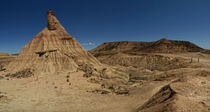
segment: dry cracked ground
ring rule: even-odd
[[[137,65],[133,66],[129,65],[123,66],[121,61],[118,65],[113,63],[109,65],[108,62],[112,58],[107,58],[107,66],[111,67],[117,71],[123,71],[128,76],[129,80],[119,86],[115,80],[109,79],[104,80],[94,76],[88,76],[84,75],[86,71],[82,70],[78,70],[77,72],[68,72],[68,71],[51,74],[44,74],[34,75],[30,69],[14,74],[9,74],[3,70],[0,73],[0,112],[209,112],[210,110],[210,55],[199,53],[185,53],[183,54],[149,54],[148,60],[154,60],[148,63],[150,67],[143,64],[138,65],[138,63],[134,61]],[[134,57],[133,60],[138,59],[142,61],[147,60],[142,55],[138,58]],[[152,62],[157,63],[163,58],[165,62],[153,66]],[[126,56],[130,58],[127,60],[132,60],[132,56]],[[1,65],[5,64],[2,60]],[[167,59],[172,60],[174,61],[167,61]],[[192,57],[193,62],[190,61]],[[123,60],[127,63],[126,59]],[[164,68],[166,69],[159,69]]]

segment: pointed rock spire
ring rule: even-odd
[[[16,71],[19,71],[28,68],[30,68],[40,72],[49,72],[51,73],[61,71],[75,71],[77,70],[79,65],[82,64],[86,64],[95,66],[100,65],[100,62],[93,56],[89,53],[80,45],[76,39],[66,32],[66,31],[63,27],[59,22],[55,16],[55,12],[51,11],[48,11],[48,24],[46,28],[44,29],[29,42],[21,51],[18,57],[8,65],[8,69]]]

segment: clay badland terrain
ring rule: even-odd
[[[128,42],[130,41],[105,43],[88,52],[82,48],[76,39],[66,32],[55,16],[55,12],[49,10],[48,15],[48,25],[24,47],[18,56],[11,55],[4,53],[0,53],[0,112],[210,112],[210,59],[209,50],[204,49],[188,41],[178,41],[163,39],[153,42]]]

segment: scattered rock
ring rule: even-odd
[[[97,89],[92,91],[87,91],[89,92],[102,94],[107,94],[112,93],[110,91],[101,89]]]
[[[6,93],[2,92],[0,92],[0,102],[4,102],[8,100],[8,99],[6,95]]]
[[[87,64],[79,64],[78,66],[80,67],[78,69],[83,71],[84,72],[86,73],[82,76],[84,77],[88,77],[87,78],[92,76],[95,69],[89,65]]]
[[[92,74],[90,73],[86,73],[82,76],[87,78],[92,76]]]
[[[210,72],[204,70],[204,71],[199,72],[197,75],[200,76],[205,77],[210,76]]]
[[[5,77],[1,76],[0,75],[0,79],[3,79]]]
[[[101,79],[94,77],[92,77],[87,81],[92,83],[96,83],[100,84],[101,80]]]
[[[0,71],[5,71],[6,69],[1,63],[0,66]]]
[[[114,93],[118,95],[129,94],[129,90],[124,86],[119,86],[109,85],[101,84],[101,87],[104,88],[108,89]]]
[[[6,74],[5,77],[16,78],[20,78],[18,79],[22,78],[26,78],[30,77],[34,75],[33,72],[34,71],[29,68],[28,68],[26,69],[25,69],[21,71],[11,74],[11,73]]]
[[[122,87],[118,87],[118,88],[114,90],[115,93],[119,95],[128,94],[129,94],[129,90],[126,88]]]

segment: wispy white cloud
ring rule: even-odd
[[[90,42],[86,43],[82,43],[81,45],[86,46],[91,46],[96,45],[94,43]]]

